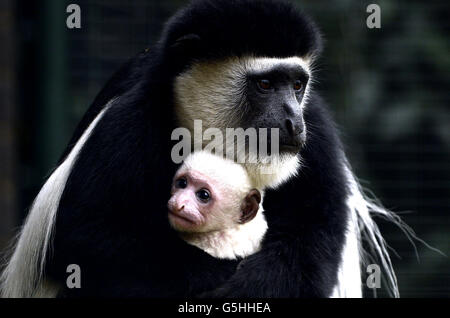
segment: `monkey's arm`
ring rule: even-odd
[[[332,233],[323,226],[318,226],[313,230],[309,230],[303,227],[296,230],[287,228],[274,230],[270,229],[268,233],[267,242],[261,251],[243,260],[240,264],[237,271],[227,283],[210,293],[205,293],[202,297],[229,297],[234,298],[251,297],[262,298],[285,297],[329,297],[336,282],[342,241],[336,233]],[[303,234],[298,233],[299,230],[304,230]]]

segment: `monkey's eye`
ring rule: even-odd
[[[303,87],[303,85],[301,81],[300,80],[296,80],[294,83],[294,90],[296,91],[300,91]]]
[[[202,189],[196,192],[196,194],[197,198],[204,203],[207,203],[210,199],[211,196],[210,195],[209,191],[205,189]]]
[[[266,79],[260,79],[262,80],[258,80],[257,83],[258,87],[263,90],[270,90],[272,87],[272,85],[270,81]]]
[[[175,187],[177,188],[179,188],[183,189],[187,187],[187,180],[184,178],[180,178],[175,181]]]

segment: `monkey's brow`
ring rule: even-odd
[[[277,79],[308,79],[309,77],[307,72],[299,65],[276,65],[268,69],[262,70],[252,70],[247,73],[250,78],[261,78],[263,77]]]
[[[195,172],[195,173],[191,171],[190,173],[185,173],[184,176],[188,181],[189,182],[195,183],[195,184],[209,189],[210,185],[208,181],[204,181],[206,180],[210,180],[212,182],[214,182],[215,181],[205,175],[202,174],[198,172]],[[194,175],[197,174],[198,176]]]

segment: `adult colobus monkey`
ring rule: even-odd
[[[11,257],[2,275],[2,295],[16,297],[45,296],[164,296],[197,295],[209,290],[208,296],[298,297],[361,296],[361,236],[365,235],[380,258],[394,294],[398,295],[395,277],[382,237],[369,214],[369,210],[392,219],[392,215],[365,200],[348,164],[333,123],[324,104],[311,87],[314,77],[312,65],[321,49],[320,37],[314,24],[289,3],[268,0],[250,1],[215,0],[194,2],[170,19],[156,45],[125,64],[106,85],[84,116],[58,166],[46,182],[35,200]],[[265,193],[264,209],[269,227],[261,251],[248,257],[237,266],[229,261],[216,259],[185,243],[170,229],[167,220],[167,208],[172,178],[177,168],[171,159],[171,133],[175,127],[183,126],[192,129],[193,119],[201,119],[204,127],[279,128],[281,156],[270,168],[271,174],[262,173],[257,165],[251,174],[256,180],[270,176],[273,188]],[[82,289],[66,289],[66,269],[69,264],[78,264],[82,272]],[[206,277],[218,277],[214,284],[203,283]]]

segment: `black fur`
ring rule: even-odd
[[[95,296],[140,297],[189,296],[304,297],[329,296],[336,281],[347,216],[345,201],[347,193],[342,167],[343,155],[333,123],[320,99],[313,95],[307,107],[305,118],[308,135],[307,143],[301,154],[304,165],[299,176],[275,191],[267,192],[264,206],[269,224],[269,232],[260,252],[245,259],[236,270],[236,262],[216,259],[182,241],[168,225],[166,205],[170,195],[170,184],[176,168],[170,157],[170,133],[176,125],[172,108],[173,78],[191,63],[206,59],[247,55],[278,57],[304,56],[318,53],[322,45],[315,25],[285,1],[211,1],[196,1],[176,14],[167,24],[159,42],[148,51],[129,61],[106,85],[83,118],[62,158],[68,154],[83,132],[108,101],[117,96],[116,101],[105,114],[82,149],[67,182],[58,210],[52,253],[47,256],[47,275],[65,286],[67,264],[79,264],[82,272],[82,289],[62,290],[61,296]]]

